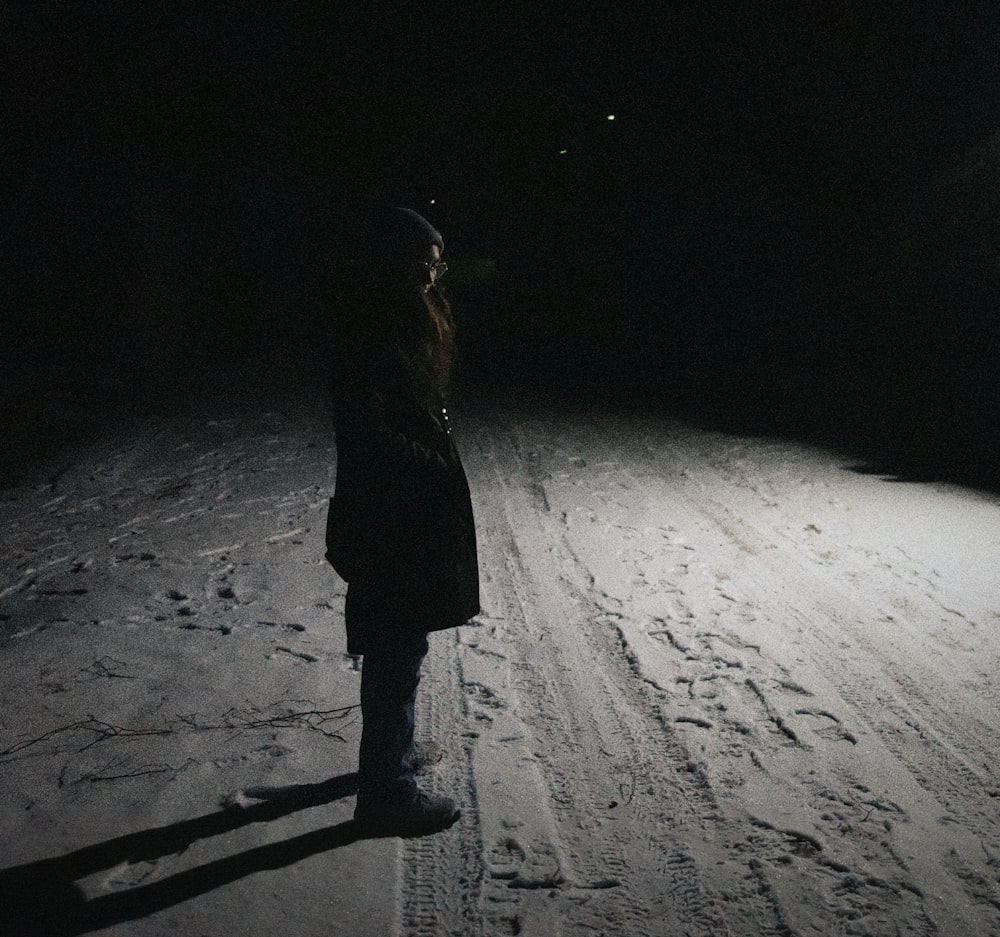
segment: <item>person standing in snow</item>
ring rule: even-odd
[[[418,789],[413,764],[414,704],[429,632],[461,625],[480,611],[476,537],[469,487],[449,425],[446,401],[454,353],[454,325],[449,305],[437,282],[447,268],[441,258],[444,240],[425,218],[410,209],[392,208],[373,218],[363,241],[363,256],[348,290],[355,299],[339,309],[335,332],[333,388],[338,470],[326,531],[326,558],[348,585],[345,607],[348,654],[363,655],[361,690],[362,727],[355,822],[361,835],[421,835],[449,827],[460,814],[453,800]]]

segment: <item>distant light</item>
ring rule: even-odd
[[[610,114],[606,117],[609,121],[613,121],[615,120],[615,116],[614,114]]]
[[[567,151],[569,150],[563,149],[559,151],[560,156],[561,155],[565,155],[569,152]]]
[[[436,204],[436,199],[431,199],[430,202],[431,206],[432,205]]]

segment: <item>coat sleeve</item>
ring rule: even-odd
[[[454,462],[454,448],[444,427],[430,411],[419,403],[405,381],[398,379],[403,367],[396,361],[367,359],[361,353],[342,357],[335,385],[335,407],[338,432],[366,441],[365,447],[372,459],[383,464],[372,468],[381,468],[394,474],[416,471],[425,472],[450,471]]]
[[[327,526],[327,558],[346,580],[390,577],[397,583],[429,580],[449,559],[462,542],[468,488],[458,454],[444,426],[405,384],[397,381],[399,369],[372,376],[369,362],[346,361],[335,382],[335,408],[338,452],[337,481]]]
[[[447,434],[429,413],[418,413],[419,423],[399,419],[400,414],[396,413],[388,406],[384,395],[374,392],[364,402],[363,411],[370,429],[377,437],[376,448],[384,453],[387,458],[404,470],[410,468],[425,472],[448,471],[451,449]]]

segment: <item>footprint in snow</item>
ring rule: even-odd
[[[492,690],[488,687],[482,684],[474,682],[464,683],[464,690],[471,697],[473,701],[479,705],[493,709],[503,709],[507,708],[507,704]]]
[[[491,846],[484,857],[486,867],[489,874],[493,879],[512,880],[517,877],[527,858],[527,850],[518,839],[512,836],[508,836],[500,839]]]

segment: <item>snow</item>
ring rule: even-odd
[[[484,613],[464,628],[434,635],[418,707],[423,782],[458,798],[464,813],[454,829],[421,840],[353,840],[350,785],[360,731],[358,662],[344,653],[343,584],[322,560],[322,531],[334,477],[335,444],[319,399],[287,393],[260,406],[260,395],[204,402],[183,412],[117,424],[3,492],[0,589],[1,906],[55,908],[68,933],[130,934],[361,935],[1000,934],[998,718],[1000,500],[988,492],[867,473],[848,456],[782,439],[709,431],[650,412],[520,398],[459,402],[453,420],[474,494],[481,550]]]

